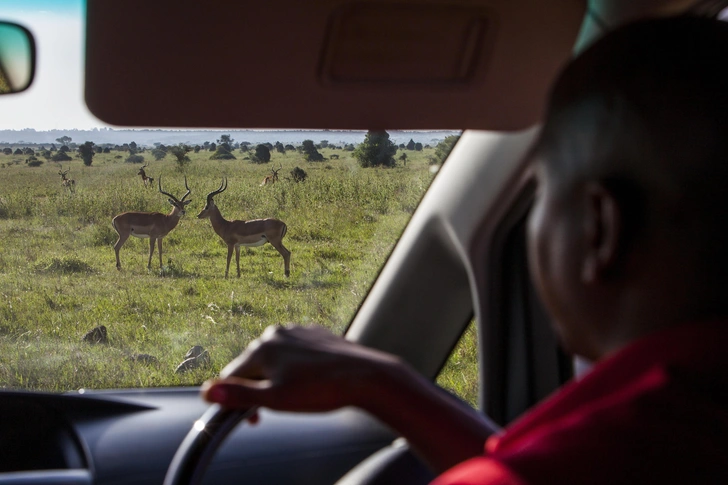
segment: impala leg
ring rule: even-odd
[[[288,249],[283,246],[282,242],[274,243],[270,241],[271,245],[273,245],[276,250],[280,253],[284,260],[284,265],[285,277],[290,277],[290,257],[291,253]]]
[[[240,250],[239,246],[236,245],[235,248],[236,263],[237,269],[237,277],[240,278],[241,274],[240,269],[240,265],[239,261],[240,257]]]
[[[151,269],[151,262],[154,250],[156,239],[151,237],[150,238],[150,248],[148,262],[148,269]]]
[[[118,270],[121,270],[120,260],[119,256],[119,252],[121,248],[129,237],[129,234],[122,234],[117,232],[120,235],[117,241],[114,245],[115,254],[116,258],[116,266]]]
[[[160,265],[160,271],[161,271],[163,266],[162,263],[163,258],[162,255],[162,238],[158,238],[160,239],[157,239],[158,249]]]
[[[228,245],[227,263],[226,265],[225,278],[229,277],[228,276],[229,268],[233,250],[234,245]]]

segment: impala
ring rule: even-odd
[[[155,178],[149,177],[147,176],[144,169],[149,165],[147,164],[146,164],[140,168],[138,172],[138,175],[140,175],[142,179],[144,186],[152,186],[154,179]]]
[[[271,170],[272,174],[265,177],[260,185],[261,186],[263,186],[269,183],[272,184],[278,181],[278,173],[282,168],[282,163],[278,170],[273,168]]]
[[[70,169],[63,171],[61,164],[58,174],[61,176],[62,186],[66,188],[71,192],[75,192],[75,180],[67,178],[67,175],[70,171]]]
[[[213,228],[220,238],[224,241],[228,248],[225,276],[227,279],[233,248],[235,252],[238,278],[241,274],[239,261],[240,253],[240,246],[254,247],[264,245],[267,241],[280,253],[284,260],[285,277],[289,276],[290,251],[283,246],[282,240],[287,231],[287,225],[282,221],[275,219],[262,219],[246,221],[237,220],[229,221],[223,218],[213,199],[215,195],[223,192],[227,187],[227,179],[225,178],[218,189],[208,194],[205,207],[198,215],[198,219],[209,218]]]
[[[160,175],[159,180],[159,192],[169,197],[168,201],[173,207],[169,214],[142,212],[126,212],[113,217],[112,224],[119,236],[114,246],[117,270],[121,270],[119,251],[123,245],[130,236],[150,239],[150,247],[148,265],[148,269],[151,269],[151,262],[154,251],[155,241],[157,241],[159,253],[160,269],[162,268],[162,240],[170,231],[174,229],[185,212],[185,207],[192,201],[184,199],[191,193],[185,177],[185,187],[187,191],[180,201],[173,195],[162,190]]]

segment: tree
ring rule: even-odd
[[[186,165],[190,163],[191,159],[187,155],[193,148],[183,143],[178,144],[180,145],[172,146],[168,147],[167,152],[171,154],[174,158],[175,163],[177,164],[178,170],[183,171]]]
[[[219,148],[221,145],[227,153],[231,153],[233,148],[233,140],[230,135],[224,134],[219,137],[221,138],[217,140],[218,148],[218,152],[220,151]]]
[[[390,140],[389,134],[385,131],[369,131],[366,135],[364,141],[354,150],[353,155],[359,162],[362,167],[367,167],[380,166],[391,167],[395,165],[394,155],[396,154],[397,148],[395,144]]]
[[[281,153],[285,153],[285,149],[284,145],[280,142],[276,142],[275,144],[275,148],[277,152]]]
[[[445,160],[458,140],[459,140],[459,135],[454,135],[446,137],[442,142],[441,140],[435,148],[435,154],[429,157],[430,161],[430,164],[442,164]]]
[[[155,160],[159,161],[165,158],[167,154],[167,148],[164,144],[159,144],[156,148],[152,149],[151,153]]]
[[[81,157],[85,166],[91,166],[92,164],[93,158],[96,153],[94,149],[94,143],[90,141],[86,141],[86,142],[80,145],[78,149],[79,154]]]
[[[3,149],[3,153],[6,155],[12,155],[13,152],[11,148],[7,147]]]
[[[312,140],[304,140],[302,144],[302,151],[304,155],[304,159],[309,162],[315,162],[324,160],[324,157],[318,151]]]
[[[270,149],[264,144],[258,144],[255,148],[255,153],[251,157],[251,162],[260,164],[269,162],[271,157],[270,153]]]
[[[415,144],[415,151],[422,151],[423,147],[422,143],[418,142],[416,143]]]
[[[67,136],[63,136],[56,139],[56,141],[61,145],[68,145],[72,142],[72,138]]]
[[[59,150],[60,152],[64,152],[65,153],[70,151],[70,149],[68,145],[62,145]]]
[[[408,150],[414,150],[415,148],[415,143],[412,138],[411,140],[407,143],[406,148]]]

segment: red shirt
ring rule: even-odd
[[[707,483],[728,484],[728,322],[708,322],[681,326],[657,332],[629,345],[596,365],[583,379],[569,384],[506,429],[505,433],[487,439],[485,455],[465,461],[438,477],[432,485],[511,484],[702,484]]]

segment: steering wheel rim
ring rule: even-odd
[[[217,404],[212,404],[194,424],[178,448],[168,468],[164,481],[164,485],[197,485],[201,483],[205,472],[216,451],[230,432],[243,420],[254,414],[257,408],[253,408],[243,411],[226,409]]]

